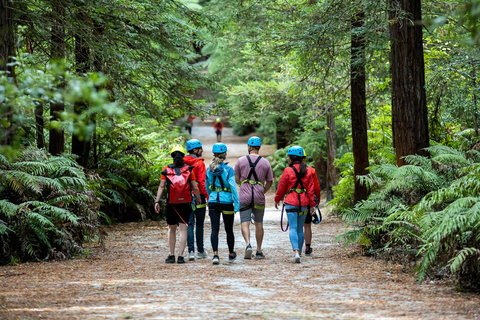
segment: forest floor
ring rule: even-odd
[[[205,243],[210,258],[185,263],[168,265],[163,262],[168,255],[166,222],[149,221],[102,227],[107,231],[106,250],[91,248],[91,254],[65,261],[30,263],[0,267],[0,319],[275,319],[480,319],[480,295],[457,292],[451,281],[417,283],[413,274],[403,272],[401,265],[361,256],[354,246],[345,248],[332,240],[346,228],[338,217],[328,215],[328,207],[324,209],[324,220],[318,225],[313,226],[313,255],[303,258],[300,264],[293,263],[288,234],[280,230],[280,211],[273,209],[273,194],[269,194],[265,219],[264,260],[243,260],[245,245],[240,229],[239,216],[235,218],[235,229],[237,260],[231,264],[226,261],[228,253],[224,230],[220,230],[220,265],[211,265],[210,222],[206,218]],[[207,164],[211,158],[211,146],[215,141],[212,122],[195,120],[192,136],[202,140]],[[223,140],[229,149],[227,161],[234,165],[235,160],[246,153],[246,137],[234,137],[230,128],[225,128]],[[275,151],[272,146],[263,146],[260,153],[265,156]],[[252,238],[254,250],[256,246]]]

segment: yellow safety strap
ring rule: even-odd
[[[233,214],[236,212],[232,211],[223,211],[224,214]]]
[[[249,180],[245,180],[241,182],[240,187],[243,183],[247,182],[251,184],[252,185],[259,184],[263,187],[265,187],[263,183],[259,181]]]
[[[293,189],[288,190],[288,194],[289,193],[293,191],[299,193],[307,192],[307,190],[305,189],[297,189],[291,188]]]
[[[208,205],[206,204],[199,204],[201,205],[196,205],[196,208],[204,208]]]

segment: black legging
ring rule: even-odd
[[[211,242],[212,248],[214,252],[218,251],[218,243],[219,239],[218,238],[220,226],[220,215],[223,214],[224,226],[227,238],[227,242],[229,250],[229,254],[234,252],[234,247],[235,239],[233,230],[234,218],[234,213],[230,214],[225,214],[222,209],[217,209],[209,208],[209,212],[211,224],[212,233],[211,234]]]

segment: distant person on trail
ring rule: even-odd
[[[235,178],[236,182],[240,187],[239,197],[240,201],[240,214],[242,234],[246,243],[244,259],[251,259],[253,251],[250,242],[250,224],[253,218],[255,226],[255,232],[257,248],[255,257],[259,259],[265,258],[262,249],[263,235],[264,237],[263,221],[265,209],[265,195],[272,185],[273,179],[273,173],[270,163],[258,154],[261,146],[261,140],[258,136],[253,136],[248,139],[247,144],[249,155],[239,158],[235,166]]]
[[[289,236],[294,254],[293,262],[298,263],[302,262],[300,256],[304,241],[304,235],[303,228],[305,220],[307,214],[314,214],[315,207],[314,194],[314,187],[312,175],[303,161],[304,152],[302,146],[291,146],[287,152],[287,159],[289,166],[284,171],[281,176],[275,197],[275,208],[278,208],[281,200],[283,200],[290,228]],[[310,211],[308,208],[310,205]]]
[[[311,244],[312,240],[312,222],[316,222],[312,218],[316,217],[316,219],[319,219],[318,215],[315,213],[312,215],[307,213],[304,225],[305,249],[305,255],[309,256],[312,252]],[[313,180],[314,187],[315,201],[315,206],[318,206],[321,198],[321,190],[319,181],[314,168],[310,166],[307,166],[307,169],[311,172]],[[303,159],[304,163],[306,160],[306,153],[304,149],[304,154]]]
[[[189,115],[187,118],[187,122],[185,126],[187,131],[188,131],[190,135],[192,134],[193,120],[196,119],[196,116]]]
[[[234,250],[235,239],[233,230],[234,218],[234,213],[239,211],[239,200],[235,180],[234,169],[225,162],[227,151],[226,145],[222,143],[214,143],[212,150],[214,157],[207,169],[206,180],[206,185],[209,198],[208,206],[211,224],[211,242],[214,255],[212,261],[213,264],[219,264],[218,247],[218,239],[220,224],[220,215],[222,214],[229,252],[228,261],[233,262],[237,256]]]
[[[184,157],[184,163],[193,167],[193,172],[196,178],[196,182],[198,186],[201,200],[201,204],[197,205],[195,210],[191,214],[188,224],[188,236],[187,241],[189,254],[187,259],[190,261],[195,260],[195,248],[194,243],[196,238],[197,249],[197,253],[196,257],[200,259],[207,258],[208,254],[204,249],[204,225],[208,196],[205,185],[206,169],[203,158],[201,158],[203,151],[203,149],[201,141],[196,139],[189,139],[186,144],[188,155]],[[194,232],[195,226],[196,224],[196,232]]]
[[[164,167],[161,174],[161,181],[157,193],[155,204],[155,212],[159,214],[160,208],[159,203],[166,186],[167,193],[166,208],[166,219],[168,226],[168,240],[170,253],[168,257],[165,261],[167,263],[175,263],[175,255],[176,233],[178,224],[180,230],[179,253],[177,263],[185,263],[183,255],[187,239],[187,228],[192,210],[192,189],[195,196],[196,204],[201,205],[200,194],[196,182],[195,174],[192,166],[185,165],[184,160],[185,151],[182,145],[175,145],[170,152],[174,163]]]
[[[217,118],[215,123],[214,125],[214,129],[216,133],[217,138],[217,142],[221,142],[221,138],[223,127],[223,123],[222,123],[220,118]]]

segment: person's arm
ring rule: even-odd
[[[231,190],[234,203],[234,211],[237,212],[239,211],[240,204],[239,203],[239,198],[237,189],[237,185],[235,181],[235,176],[233,173],[233,169],[231,169],[231,175],[228,179],[229,185]]]
[[[273,184],[273,181],[266,181],[264,190],[264,194],[266,194],[270,189]]]
[[[157,214],[160,212],[160,207],[159,202],[162,196],[163,192],[163,191],[165,188],[166,183],[166,179],[162,179],[159,185],[156,198],[154,207]]]
[[[275,207],[277,210],[280,203],[280,202],[284,196],[286,191],[288,179],[288,172],[285,171],[289,168],[286,168],[282,174],[281,178],[280,179],[276,194],[275,195],[275,200],[274,198],[275,203]]]
[[[190,180],[190,184],[194,194],[196,198],[196,201],[195,201],[197,205],[201,204],[201,200],[199,190],[197,186],[197,184],[195,180]]]

